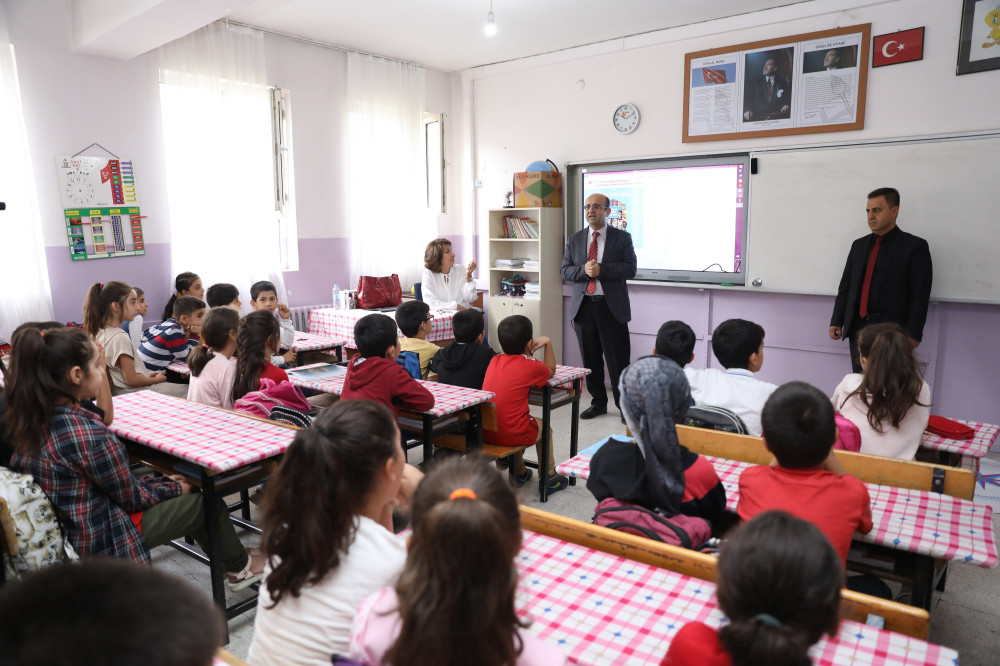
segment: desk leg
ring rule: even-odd
[[[571,424],[570,458],[576,457],[578,450],[579,417],[580,407],[580,400],[583,383],[583,379],[576,379],[574,383],[575,396],[572,403]],[[569,476],[569,483],[572,487],[576,485],[576,476]]]
[[[337,362],[343,362],[344,358],[343,345],[337,345],[334,349],[336,353]]]
[[[481,405],[476,405],[466,410],[469,415],[469,420],[466,433],[466,452],[481,452],[483,444],[483,433],[481,421]]]
[[[423,462],[425,466],[429,464],[433,458],[433,425],[434,417],[428,414],[424,414],[422,419],[423,429]]]
[[[923,555],[917,555],[914,564],[913,590],[912,605],[930,611],[932,599],[934,583],[934,561],[932,557]]]
[[[227,609],[226,604],[225,587],[222,562],[218,555],[220,536],[218,532],[217,500],[214,477],[202,470],[202,490],[209,563],[213,599],[219,608],[225,613]],[[225,639],[225,643],[229,643],[228,625],[227,623]]]
[[[539,493],[541,502],[546,503],[548,499],[548,484],[547,471],[550,463],[551,435],[551,404],[552,390],[550,386],[546,385],[543,389],[543,414],[542,435],[541,439],[542,449],[539,455]]]

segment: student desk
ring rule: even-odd
[[[955,420],[973,428],[974,436],[969,439],[952,439],[926,431],[921,436],[920,447],[937,451],[942,454],[942,459],[949,454],[956,454],[960,456],[970,456],[977,459],[984,457],[990,450],[1000,433],[1000,426],[992,424],[957,419]]]
[[[548,486],[546,476],[551,435],[551,410],[567,405],[572,406],[570,444],[570,457],[577,455],[578,443],[580,400],[584,378],[591,372],[589,369],[570,366],[557,365],[553,376],[542,389],[533,389],[529,397],[529,403],[542,406],[542,416],[545,426],[542,430],[542,456],[545,460],[539,460],[539,493],[541,502],[548,502]],[[570,483],[575,486],[575,478],[570,476]]]
[[[536,533],[526,530],[517,562],[521,573],[516,595],[518,614],[534,621],[528,631],[561,648],[574,664],[659,664],[676,632],[687,623],[697,621],[718,629],[725,621],[715,599],[715,584]],[[955,665],[959,657],[955,650],[844,619],[836,637],[823,639],[809,651],[815,665],[849,664],[938,665]]]
[[[294,336],[294,342],[290,350],[296,351],[296,365],[301,366],[304,361],[304,353],[312,351],[325,351],[329,350],[334,351],[338,362],[343,360],[343,351],[344,341],[340,338],[335,338],[303,332],[295,331]]]
[[[469,422],[466,437],[467,446],[471,449],[482,449],[482,431],[479,405],[494,398],[495,394],[491,392],[449,385],[431,381],[417,380],[432,393],[435,400],[434,406],[425,412],[414,412],[404,411],[399,418],[400,429],[418,433],[422,436],[424,457],[424,461],[430,461],[433,455],[433,437],[445,428],[449,430],[461,422],[456,413],[463,411],[468,412]],[[293,372],[289,374],[289,381],[301,388],[307,388],[339,396],[343,390],[344,376],[317,379],[303,378]]]
[[[870,494],[873,528],[868,534],[856,535],[856,540],[918,555],[913,594],[914,605],[929,609],[933,584],[933,562],[935,558],[971,563],[986,568],[997,567],[998,553],[993,527],[991,507],[937,493],[872,484],[865,484]],[[750,463],[705,456],[714,466],[726,491],[727,509],[735,513],[738,500],[738,484],[740,476]],[[591,458],[605,440],[583,450],[578,456],[559,465],[557,469],[560,473],[586,479],[589,475]]]
[[[207,557],[200,556],[185,547],[180,548],[210,565],[213,599],[230,619],[256,606],[256,596],[227,608],[222,563],[215,553],[218,541],[216,507],[217,498],[258,484],[276,458],[284,453],[294,437],[296,430],[280,424],[251,418],[237,413],[150,391],[138,391],[113,398],[115,417],[109,429],[129,446],[130,452],[139,459],[151,457],[165,459],[170,467],[190,478],[202,490],[209,546]]]
[[[376,310],[365,310],[361,309],[339,310],[330,307],[311,310],[309,320],[309,333],[343,341],[343,347],[350,349],[357,349],[357,344],[354,338],[354,326],[358,320],[370,314],[385,314],[391,318],[395,317],[395,311],[380,312]],[[429,312],[433,316],[431,332],[427,336],[428,341],[442,345],[454,339],[452,320],[457,311],[433,309]],[[402,332],[397,329],[398,334],[402,338]]]

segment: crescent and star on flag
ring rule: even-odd
[[[883,57],[890,58],[894,57],[904,50],[905,46],[903,43],[898,42],[890,40],[886,42],[881,49]],[[894,44],[898,44],[898,48],[892,53],[889,52],[889,47]]]

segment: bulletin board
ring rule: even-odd
[[[75,261],[145,255],[142,229],[142,218],[136,193],[133,161],[116,158],[77,156],[63,156],[56,159],[70,258]]]

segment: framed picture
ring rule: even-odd
[[[684,115],[682,141],[693,142],[863,129],[870,42],[870,23],[688,53],[685,58]]]
[[[1000,69],[1000,0],[963,0],[962,18],[957,67],[957,75],[996,69]]]

